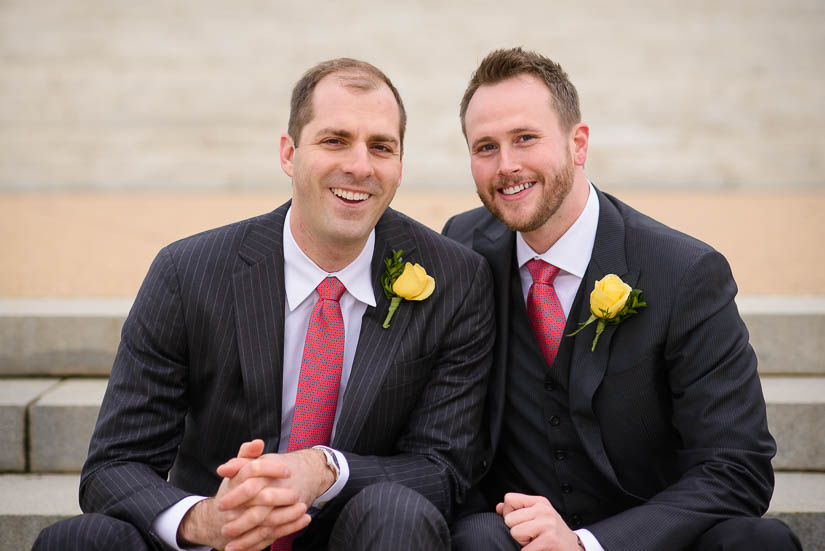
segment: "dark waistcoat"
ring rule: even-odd
[[[507,331],[508,347],[506,386],[506,406],[502,424],[501,438],[493,466],[482,487],[489,506],[494,507],[507,491],[546,496],[571,528],[576,529],[618,512],[622,501],[619,491],[602,476],[585,453],[577,432],[570,419],[568,400],[569,378],[573,339],[564,337],[553,365],[548,367],[542,355],[528,318],[516,267],[511,277],[511,313],[508,327],[499,329]],[[577,312],[584,293],[580,287],[571,312]],[[577,328],[575,320],[568,320],[565,335]]]

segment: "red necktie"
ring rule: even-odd
[[[531,259],[526,265],[533,279],[527,298],[527,306],[528,316],[540,348],[548,366],[552,366],[559,348],[565,325],[565,316],[561,305],[554,288],[553,282],[560,269],[539,259]]]
[[[345,290],[344,286],[336,277],[326,277],[317,288],[319,298],[310,316],[302,359],[292,425],[287,451],[299,450],[317,445],[329,445],[336,411],[344,353],[344,325],[339,300]],[[271,551],[290,551],[297,533],[279,539],[271,545]]]

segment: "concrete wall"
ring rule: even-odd
[[[457,104],[472,69],[491,48],[520,45],[540,51],[560,61],[580,90],[585,120],[592,126],[588,174],[605,189],[654,187],[781,190],[825,187],[825,4],[820,0],[583,1],[566,3],[530,0],[515,3],[486,1],[330,2],[111,0],[0,1],[0,191],[100,189],[266,189],[288,185],[277,161],[278,139],[286,124],[288,96],[293,83],[309,65],[329,57],[354,56],[374,62],[394,79],[407,103],[410,118],[405,169],[405,185],[449,190],[471,185],[467,157],[457,118]]]

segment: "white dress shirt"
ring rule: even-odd
[[[521,232],[517,232],[516,241],[517,257],[525,305],[529,290],[534,280],[525,264],[532,259],[540,259],[560,269],[553,283],[553,285],[567,320],[578,289],[591,258],[596,235],[600,208],[595,188],[590,184],[587,202],[582,212],[573,224],[548,250],[541,254],[536,253],[525,241]],[[586,529],[580,529],[575,531],[587,551],[605,551],[594,535]]]
[[[345,328],[345,345],[338,402],[332,432],[334,436],[357,347],[363,315],[367,307],[376,305],[370,270],[375,242],[375,231],[371,232],[363,249],[354,261],[338,272],[329,273],[317,266],[300,248],[294,239],[290,226],[291,207],[285,215],[283,238],[285,293],[284,351],[281,424],[281,436],[278,448],[279,453],[285,453],[289,443],[306,333],[313,307],[318,300],[317,286],[328,276],[336,276],[346,289],[339,301]],[[153,523],[153,529],[166,544],[177,551],[183,551],[177,544],[177,533],[180,524],[187,511],[206,496],[189,496],[159,514]],[[345,456],[338,451],[324,447],[335,454],[340,472],[337,481],[312,504],[319,508],[338,495],[348,480],[349,468]],[[196,546],[186,550],[208,550],[208,547]]]

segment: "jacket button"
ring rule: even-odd
[[[582,520],[579,514],[573,514],[571,517],[571,525],[574,527],[580,526],[582,524]]]
[[[483,459],[481,463],[482,467],[482,468],[486,469],[488,465],[488,461],[485,459]]]
[[[556,460],[561,461],[565,460],[567,456],[566,455],[566,451],[561,449],[554,451],[554,456]]]
[[[545,380],[544,385],[544,389],[548,391],[553,391],[556,389],[556,385],[553,381],[547,380]]]
[[[550,425],[553,426],[557,426],[559,425],[561,421],[559,417],[555,416],[551,416],[549,420]]]
[[[566,494],[568,494],[572,492],[572,487],[571,485],[567,483],[563,483],[561,486],[561,491]]]

